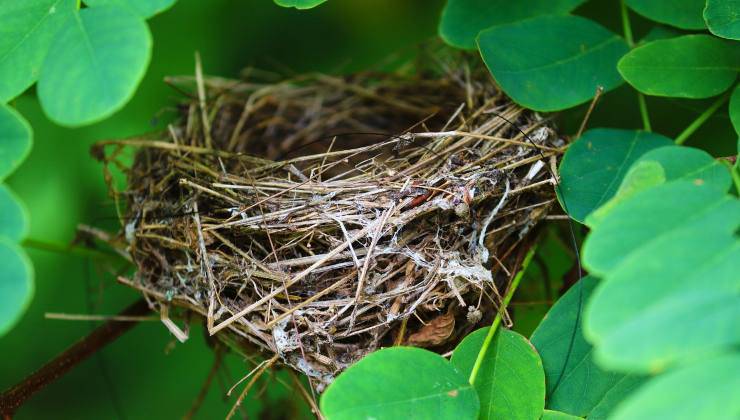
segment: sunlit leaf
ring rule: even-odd
[[[617,203],[642,190],[668,182],[678,180],[686,180],[706,184],[721,191],[728,191],[732,183],[732,179],[726,167],[703,150],[689,147],[671,145],[649,151],[636,160],[625,176],[615,196],[591,214],[586,220],[586,224],[592,227],[596,226]]]
[[[564,413],[556,411],[550,410],[544,410],[543,414],[541,418],[543,420],[576,420],[583,418]]]
[[[627,376],[621,373],[608,372],[600,368],[593,360],[593,348],[583,337],[581,325],[583,309],[598,281],[595,277],[587,276],[577,283],[555,303],[533,334],[531,340],[541,355],[545,370],[547,389],[547,408],[593,419],[605,418],[612,407],[628,393],[641,378]],[[599,406],[599,415],[595,416],[593,410]],[[633,386],[625,387],[625,383]]]
[[[309,9],[317,6],[327,1],[328,0],[274,0],[277,5],[284,7],[293,7],[297,9]]]
[[[684,181],[675,181],[642,191],[616,205],[592,231],[584,244],[583,255],[584,264],[593,272],[595,266],[605,276],[589,302],[584,318],[584,332],[597,349],[597,361],[609,368],[648,372],[662,369],[674,362],[693,358],[740,342],[740,330],[735,328],[740,312],[740,279],[735,270],[740,257],[740,241],[734,235],[740,224],[740,203],[737,199],[707,185]]]
[[[109,5],[116,5],[129,8],[136,14],[146,19],[151,17],[168,9],[174,5],[177,0],[87,0],[83,1],[89,6],[94,7]]]
[[[77,126],[91,123],[107,117],[122,107],[133,95],[146,70],[151,54],[151,38],[148,28],[142,19],[126,9],[116,6],[102,6],[83,9],[74,15],[59,32],[43,64],[38,87],[38,94],[45,113],[57,123],[69,126]]]
[[[383,419],[418,418],[453,419],[476,419],[479,411],[479,401],[475,391],[468,382],[468,378],[457,370],[453,365],[439,355],[426,350],[410,347],[391,347],[372,353],[353,365],[340,375],[333,382],[321,396],[321,411],[327,420],[368,418]]]
[[[646,384],[617,408],[612,419],[619,420],[653,420],[657,419],[688,420],[706,419],[717,420],[733,420],[740,417],[740,399],[737,394],[740,389],[740,354],[733,353],[705,359],[656,377]]]
[[[18,112],[6,105],[0,104],[0,182],[4,179],[17,168],[30,152],[32,144],[32,131],[30,126],[26,121]]]
[[[75,0],[0,0],[0,103],[6,102],[24,91],[36,81],[39,75],[41,65],[56,34],[64,23],[71,15],[75,7]]]
[[[18,242],[25,238],[28,232],[29,225],[28,221],[27,210],[18,197],[5,185],[0,184],[0,238],[8,240],[12,242]]]
[[[526,338],[511,330],[499,329],[492,341],[475,380],[475,386],[480,400],[481,408],[480,419],[528,419],[537,420],[542,416],[545,404],[545,380],[542,362],[536,351]],[[470,374],[490,327],[486,327],[469,334],[454,350],[451,361],[466,376]]]
[[[710,223],[712,228],[725,232],[732,232],[737,221],[732,215],[738,206],[737,200],[727,195],[722,191],[705,184],[682,181],[676,181],[642,191],[621,202],[611,210],[607,218],[594,227],[583,246],[582,257],[584,265],[592,274],[599,275],[606,274],[628,259],[641,248],[687,226],[705,223]]]
[[[593,129],[586,132],[569,147],[561,162],[560,173],[561,178],[559,199],[563,207],[573,219],[583,222],[588,215],[611,198],[615,194],[631,164],[648,151],[663,146],[674,144],[671,140],[663,136],[649,132],[613,129]]]
[[[607,91],[620,85],[623,81],[615,67],[618,60],[627,50],[627,45],[622,38],[590,20],[575,16],[543,16],[514,23],[494,27],[480,33],[478,43],[482,58],[498,84],[516,102],[526,107],[540,111],[556,111],[577,105],[592,99],[600,85]]]
[[[740,46],[708,35],[687,35],[675,38],[654,41],[633,49],[618,62],[618,70],[625,80],[638,90],[648,95],[693,98],[704,98],[713,96],[723,92],[733,84],[740,69]]]
[[[705,25],[702,15],[705,0],[626,0],[626,4],[634,11],[652,20],[684,29],[703,29]]]
[[[472,49],[476,47],[475,41],[480,31],[493,26],[513,22],[541,15],[560,14],[566,14],[584,2],[585,0],[529,0],[524,8],[520,3],[504,0],[448,0],[442,12],[439,28],[439,35],[446,43],[459,48]]]
[[[33,278],[33,268],[30,260],[22,248],[6,239],[0,238],[0,293],[0,336],[5,335],[21,317],[30,302],[34,291]]]
[[[730,39],[740,40],[740,0],[707,0],[703,13],[703,17],[710,32],[717,36]]]

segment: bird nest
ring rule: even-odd
[[[116,198],[126,203],[121,218],[128,251],[137,269],[133,278],[120,280],[142,292],[176,336],[185,335],[169,316],[178,308],[203,315],[209,334],[241,339],[324,384],[369,352],[388,345],[414,345],[445,353],[478,324],[491,319],[511,278],[532,242],[530,235],[554,203],[552,171],[564,143],[538,114],[516,105],[492,84],[485,70],[458,64],[457,70],[416,70],[413,75],[365,73],[342,77],[311,74],[272,83],[197,77],[170,79],[189,98],[177,108],[181,118],[160,136],[101,142],[94,153],[106,163],[106,178]],[[121,167],[129,177],[126,191],[117,191],[111,181],[110,165]],[[122,150],[136,149],[133,165],[122,164]]]

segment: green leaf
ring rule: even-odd
[[[653,41],[632,50],[619,60],[618,69],[623,78],[639,91],[648,95],[691,98],[705,98],[720,94],[733,84],[740,69],[740,47],[726,41],[707,35],[687,35],[675,38]]]
[[[4,103],[23,92],[37,80],[42,62],[58,30],[71,15],[75,8],[75,0],[0,0],[0,62],[0,103]]]
[[[0,104],[0,182],[4,179],[17,168],[20,164],[28,155],[31,149],[32,141],[32,131],[30,126],[27,122],[18,112],[6,105]]]
[[[567,14],[586,0],[531,0],[527,2],[527,7],[522,7],[519,3],[503,0],[448,0],[442,12],[439,28],[439,35],[448,44],[458,48],[471,49],[476,47],[475,39],[482,30],[494,26],[514,22],[541,15]]]
[[[582,419],[582,417],[573,416],[569,414],[551,410],[544,410],[543,414],[541,418],[543,420],[573,420]]]
[[[321,411],[328,420],[367,418],[383,419],[416,418],[457,419],[476,419],[479,411],[479,401],[475,391],[468,382],[467,377],[463,375],[441,356],[426,350],[410,347],[391,347],[372,353],[357,362],[336,378],[321,397]]]
[[[735,88],[730,98],[729,107],[729,113],[732,124],[735,129],[736,133],[740,136],[740,85],[735,87]]]
[[[17,196],[5,185],[0,184],[0,238],[8,240],[12,242],[19,242],[25,238],[28,233],[29,226],[27,212],[26,208]]]
[[[683,181],[675,181],[639,192],[621,202],[611,210],[607,218],[595,226],[583,245],[582,258],[584,266],[593,274],[601,276],[615,269],[641,248],[690,224],[710,223],[713,228],[726,232],[732,232],[737,221],[732,212],[737,210],[738,205],[737,201],[723,192],[706,184]],[[690,243],[698,245],[693,239]]]
[[[648,151],[663,146],[674,144],[671,140],[663,136],[649,132],[613,129],[593,129],[586,132],[576,141],[570,145],[561,162],[560,169],[561,180],[558,197],[563,207],[573,219],[583,222],[588,215],[610,199],[615,194],[631,164]]]
[[[547,407],[552,409],[579,416],[586,416],[590,419],[605,418],[611,408],[633,388],[623,386],[640,379],[602,370],[593,360],[593,348],[583,337],[581,323],[583,309],[598,281],[595,277],[586,276],[561,297],[550,310],[532,335],[531,341],[541,355],[545,371],[547,387]],[[599,406],[600,416],[593,416],[593,410]]]
[[[536,351],[526,338],[511,330],[498,329],[481,366],[475,385],[481,404],[480,419],[528,419],[537,420],[542,416],[545,404],[545,380],[542,362]],[[467,375],[471,372],[490,327],[486,327],[469,334],[454,350],[451,361],[459,370]]]
[[[656,377],[620,405],[612,418],[616,420],[652,420],[656,419],[689,420],[705,419],[718,420],[733,420],[740,417],[740,399],[738,395],[740,388],[740,354],[732,353],[716,357],[705,359]]]
[[[717,36],[735,40],[740,40],[740,0],[707,0],[703,13],[703,17],[710,32]]]
[[[632,165],[625,176],[615,196],[587,217],[586,224],[592,227],[596,226],[617,203],[642,190],[671,181],[680,180],[686,180],[706,184],[721,191],[728,191],[732,183],[732,178],[726,167],[703,150],[692,148],[672,145],[658,148],[647,152]]]
[[[32,297],[34,288],[33,281],[33,268],[30,260],[21,247],[5,239],[0,238],[0,275],[0,337],[7,333],[20,318],[29,304]]]
[[[275,0],[276,4],[283,7],[293,7],[297,9],[309,9],[317,6],[327,1],[328,0]]]
[[[652,20],[684,29],[703,29],[705,25],[702,15],[702,11],[704,7],[704,0],[626,0],[626,4],[633,10],[639,14]]]
[[[602,281],[588,304],[584,318],[584,332],[597,349],[597,360],[608,368],[647,372],[663,369],[671,363],[690,359],[740,342],[740,329],[736,329],[736,321],[740,316],[740,279],[735,270],[740,257],[740,241],[734,235],[740,224],[740,201],[706,185],[683,181],[674,181],[636,194],[615,206],[602,222],[594,227],[583,248],[584,265],[590,268],[598,261],[599,270],[608,267]],[[593,258],[612,254],[607,258]]]
[[[62,125],[73,126],[88,124],[105,118],[121,108],[133,95],[147,68],[151,53],[151,38],[148,28],[142,19],[125,9],[117,6],[102,6],[100,7],[83,9],[67,22],[57,35],[54,43],[43,64],[38,87],[38,94],[43,108],[49,118]]]
[[[85,0],[84,3],[91,7],[96,7],[110,5],[115,5],[130,9],[134,13],[143,18],[147,19],[168,9],[174,5],[177,0]]]
[[[587,101],[594,97],[597,87],[602,86],[607,92],[623,83],[615,67],[619,59],[629,49],[622,38],[590,20],[575,16],[542,16],[515,23],[493,27],[480,33],[478,43],[482,58],[498,84],[516,102],[526,107],[540,111],[554,111],[572,107]]]

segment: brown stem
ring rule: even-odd
[[[139,322],[109,320],[94,330],[90,334],[83,338],[19,383],[0,394],[0,416],[5,419],[11,418],[27,399],[46,386],[62,376],[78,364],[104,347],[135,326]],[[145,300],[140,299],[122,311],[119,315],[126,316],[135,316],[146,315],[150,310]]]

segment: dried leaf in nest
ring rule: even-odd
[[[212,336],[242,339],[323,383],[369,352],[392,343],[402,321],[412,333],[409,344],[447,349],[495,307],[530,233],[554,202],[552,180],[544,167],[553,164],[564,144],[540,116],[515,105],[491,84],[485,69],[467,70],[463,59],[443,64],[449,70],[419,69],[416,75],[363,73],[340,78],[321,75],[302,76],[276,83],[215,79],[196,80],[203,89],[196,89],[192,78],[171,79],[183,89],[201,93],[199,99],[181,105],[182,118],[165,133],[151,138],[102,142],[106,165],[126,168],[129,189],[114,196],[126,203],[121,234],[138,269],[133,279],[122,281],[144,293],[150,300],[202,314]],[[134,163],[129,168],[118,160],[124,147],[137,147]],[[432,320],[426,327],[418,320]]]
[[[435,318],[422,327],[419,331],[410,335],[404,344],[420,347],[432,347],[444,344],[448,341],[454,332],[455,322],[455,314],[451,310]]]

